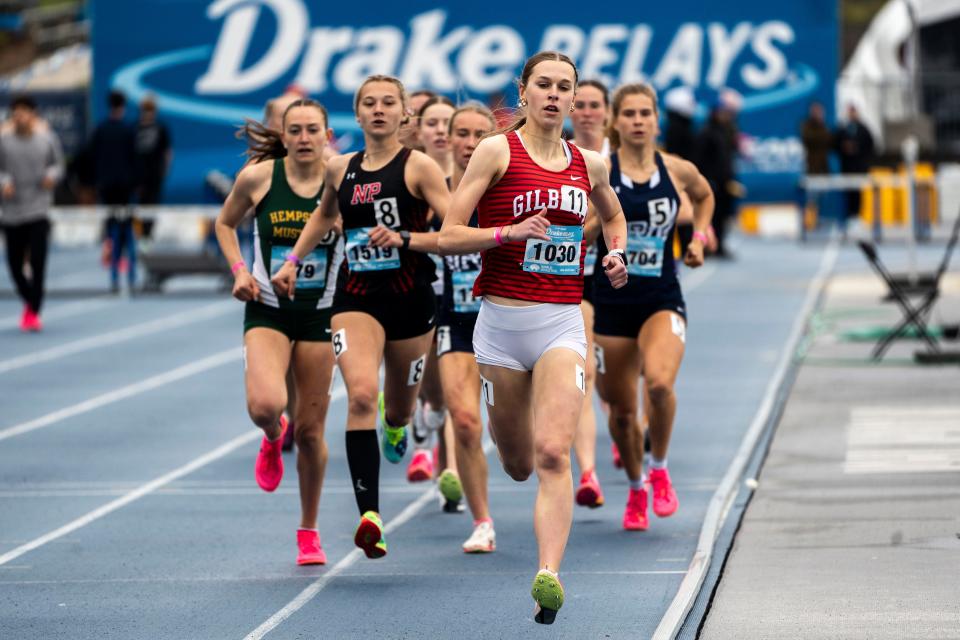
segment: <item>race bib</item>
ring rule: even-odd
[[[296,268],[296,290],[323,288],[326,283],[327,261],[327,251],[323,249],[317,249],[301,259]],[[281,246],[271,246],[271,252],[270,269],[271,275],[276,274],[283,265],[293,247]]]
[[[454,304],[454,311],[458,313],[478,313],[480,310],[481,300],[473,296],[473,291],[474,283],[479,275],[480,271],[462,271],[452,273],[453,296]]]
[[[635,233],[629,233],[626,254],[628,274],[643,277],[659,277],[661,273],[665,242],[663,238],[643,236]]]
[[[547,241],[531,238],[527,240],[524,258],[522,267],[524,271],[554,275],[575,276],[580,275],[580,256],[583,233],[582,227],[553,225],[547,228],[546,233],[551,239]]]
[[[401,266],[398,248],[386,247],[369,247],[369,231],[373,228],[353,228],[346,230],[346,253],[349,265],[350,271],[376,271],[397,269]]]

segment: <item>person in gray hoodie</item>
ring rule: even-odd
[[[7,259],[11,274],[24,305],[20,326],[22,331],[39,331],[42,327],[40,315],[44,291],[44,281],[50,226],[49,215],[54,189],[63,175],[64,167],[62,148],[56,134],[49,128],[39,127],[36,102],[28,96],[16,96],[10,104],[13,127],[0,134],[0,223],[5,233],[7,244]],[[25,273],[24,263],[28,251],[29,255],[30,276]]]

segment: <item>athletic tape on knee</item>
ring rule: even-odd
[[[583,367],[578,364],[575,365],[576,379],[576,384],[580,391],[585,394],[585,371]]]
[[[439,326],[437,329],[437,357],[441,356],[450,351],[452,347],[451,342],[451,330],[450,326]]]
[[[604,349],[598,344],[594,344],[594,353],[597,373],[602,374],[606,374],[605,365],[605,358]]]
[[[670,314],[672,332],[678,337],[679,337],[682,343],[685,343],[685,323],[681,316],[674,314]]]
[[[345,352],[348,348],[345,329],[341,329],[332,335],[332,342],[335,358],[339,358],[341,354]]]
[[[414,386],[418,384],[422,378],[424,366],[425,365],[426,353],[415,360],[411,361],[408,379],[408,386]]]
[[[485,403],[489,406],[494,406],[494,390],[492,382],[488,380],[481,375],[480,377],[481,381],[481,390]]]

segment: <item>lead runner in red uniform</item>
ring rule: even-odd
[[[622,287],[628,279],[622,251],[626,236],[625,220],[601,156],[565,143],[560,136],[565,116],[571,109],[577,83],[577,71],[570,58],[555,52],[540,52],[526,62],[518,85],[523,116],[503,134],[484,139],[474,152],[443,225],[440,240],[441,254],[460,254],[482,251],[482,268],[475,285],[474,295],[483,298],[474,333],[474,348],[481,375],[482,390],[503,467],[512,478],[523,482],[534,470],[540,480],[533,521],[539,549],[539,569],[532,586],[536,622],[552,624],[565,596],[557,574],[571,526],[573,497],[569,453],[583,403],[586,342],[580,306],[583,288],[583,224],[589,201],[597,208],[607,245],[615,248],[602,261],[613,287]],[[475,207],[479,212],[479,229],[467,226]]]

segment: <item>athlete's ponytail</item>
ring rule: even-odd
[[[615,127],[615,121],[619,115],[622,104],[626,97],[633,95],[644,95],[650,98],[655,114],[658,114],[658,99],[656,91],[651,85],[644,83],[630,83],[621,86],[615,92],[612,101],[612,115],[610,123],[607,128],[607,135],[612,149],[619,148],[621,143],[619,135]]]
[[[576,66],[570,57],[564,54],[556,51],[542,51],[529,58],[526,62],[522,70],[521,76],[518,82],[518,88],[525,88],[536,65],[544,61],[556,61],[568,63],[573,69],[574,73],[574,87],[576,87],[578,82],[578,72]],[[490,135],[494,135],[506,133],[520,129],[526,122],[526,117],[525,104],[518,103],[518,107],[514,112],[514,120],[512,124],[498,130]]]
[[[244,152],[248,157],[248,164],[254,164],[267,160],[286,157],[287,151],[284,145],[282,131],[277,131],[268,127],[264,124],[248,119],[236,134],[238,138],[247,140],[248,149]],[[303,107],[313,107],[319,110],[323,117],[324,127],[328,126],[329,119],[327,110],[320,102],[307,98],[302,98],[294,101],[284,111],[281,121],[281,127],[285,127],[286,116],[292,108]]]

